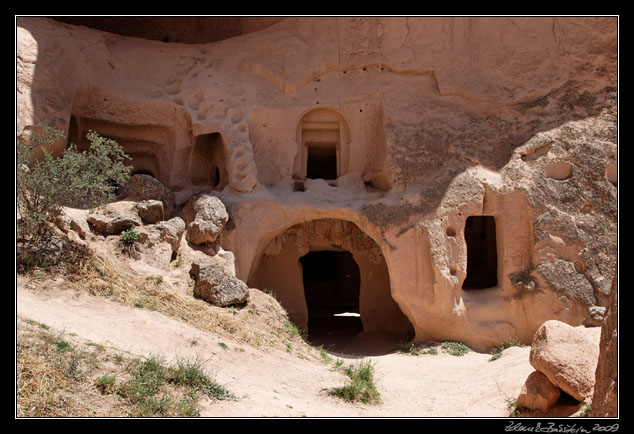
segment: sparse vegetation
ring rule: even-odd
[[[502,351],[501,351],[493,354],[489,360],[488,360],[489,362],[497,360],[502,356]]]
[[[592,405],[591,403],[588,403],[584,404],[579,414],[579,417],[589,417],[592,409]]]
[[[158,357],[151,357],[144,359],[125,359],[119,354],[110,354],[101,346],[86,344],[73,344],[50,332],[41,330],[35,322],[25,322],[30,328],[21,331],[17,352],[17,383],[18,417],[60,417],[135,416],[141,417],[164,416],[194,417],[199,415],[199,401],[204,397],[214,400],[234,399],[233,395],[206,374],[202,362],[182,359],[170,366]],[[116,363],[113,368],[110,359]]]
[[[496,347],[496,349],[489,360],[489,362],[497,360],[501,357],[504,350],[515,346],[520,347],[526,347],[526,345],[515,339],[507,339],[504,343]]]
[[[456,356],[462,356],[470,352],[470,348],[463,343],[455,342],[443,342],[441,345],[441,349],[451,355]]]
[[[399,352],[416,356],[423,355],[437,355],[437,349],[434,345],[426,348],[420,348],[420,345],[414,342],[403,342],[398,348]]]
[[[381,402],[380,395],[374,383],[374,368],[371,363],[362,361],[356,366],[350,366],[346,368],[345,373],[349,379],[348,383],[344,386],[330,389],[328,394],[350,402],[360,402],[366,404],[377,404]]]
[[[517,402],[517,399],[513,398],[507,398],[506,401],[507,407],[509,411],[509,417],[516,417],[520,415],[520,407]]]
[[[134,254],[136,251],[136,244],[138,240],[138,235],[133,226],[132,227],[122,232],[120,239],[120,243],[122,250],[126,253],[130,255]]]
[[[130,401],[136,407],[133,415],[145,417],[150,416],[199,416],[198,410],[195,405],[201,394],[215,400],[232,398],[231,394],[222,386],[214,382],[204,373],[201,363],[196,361],[178,360],[175,366],[167,367],[161,359],[155,357],[151,357],[145,360],[133,360],[130,364],[131,378],[122,384],[113,387],[117,394]],[[173,390],[167,387],[169,385],[179,386],[184,390]]]
[[[284,323],[284,329],[283,329],[291,338],[297,336],[304,338],[302,332],[298,329],[296,325],[290,321],[286,320]]]

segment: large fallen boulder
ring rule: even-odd
[[[535,371],[529,375],[524,384],[517,399],[517,404],[521,407],[533,410],[546,410],[556,403],[561,395],[561,390],[550,382],[548,378],[543,373]]]
[[[193,263],[190,271],[190,275],[195,281],[194,292],[194,296],[220,307],[245,303],[249,298],[249,291],[248,287],[245,283],[233,276],[227,273],[219,266],[213,264],[201,265],[197,263]]]
[[[549,320],[542,324],[535,334],[530,351],[530,363],[538,371],[542,373],[549,379],[551,383],[580,402],[592,397],[595,380],[595,375],[599,354],[600,327],[574,327],[557,320]]]
[[[214,242],[224,227],[228,220],[229,216],[225,207],[221,200],[217,196],[203,194],[194,198],[184,207],[182,215],[187,224],[186,240],[195,245],[201,245]]]

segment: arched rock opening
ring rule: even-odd
[[[309,178],[316,179],[334,180],[347,173],[349,164],[349,144],[351,140],[350,129],[348,123],[338,111],[328,108],[314,109],[303,115],[298,125],[297,140],[299,147],[295,163],[294,174],[296,178],[303,179]]]
[[[222,190],[228,183],[227,157],[224,142],[221,133],[214,133],[202,134],[196,137],[189,158],[189,172],[192,184],[197,185],[208,185],[217,190]]]
[[[299,223],[280,232],[257,256],[248,278],[249,286],[273,293],[287,311],[291,321],[306,332],[311,342],[328,346],[337,344],[338,339],[353,337],[362,331],[366,335],[374,332],[392,336],[396,342],[413,331],[413,327],[391,295],[389,271],[380,247],[353,222],[326,218]]]

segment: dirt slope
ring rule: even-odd
[[[496,361],[489,361],[490,355],[471,352],[461,357],[452,356],[441,351],[436,355],[413,355],[395,352],[387,355],[365,357],[374,363],[377,388],[381,392],[382,403],[376,406],[346,403],[325,394],[324,389],[344,385],[347,378],[331,364],[326,364],[296,345],[287,351],[276,348],[255,348],[196,328],[156,312],[126,306],[89,294],[50,287],[46,291],[26,289],[26,282],[20,280],[17,291],[17,317],[44,323],[54,330],[137,356],[161,356],[170,361],[178,357],[197,357],[207,362],[206,366],[215,379],[237,396],[238,400],[205,403],[200,416],[207,417],[495,417],[508,417],[507,399],[516,397],[526,377],[533,370],[528,361],[529,348],[509,348]],[[345,365],[356,363],[359,357],[331,355],[332,360],[341,359]]]

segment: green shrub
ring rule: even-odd
[[[380,394],[376,388],[373,377],[374,369],[370,362],[362,362],[357,366],[349,366],[345,372],[350,380],[345,386],[330,389],[328,393],[333,396],[335,396],[350,402],[354,402],[358,401],[367,404],[376,404],[380,403]]]
[[[134,227],[131,227],[131,228],[122,232],[121,239],[121,243],[126,246],[130,246],[135,244],[136,243],[138,239],[138,235],[134,229]],[[147,278],[150,279],[152,278]]]
[[[18,139],[16,149],[16,176],[18,261],[23,255],[46,254],[51,240],[50,223],[53,217],[65,206],[92,208],[99,206],[114,198],[117,186],[125,184],[129,178],[130,168],[123,163],[129,158],[115,141],[100,136],[92,130],[86,135],[91,144],[88,150],[81,152],[72,144],[66,149],[61,157],[55,159],[46,148],[64,137],[64,133],[51,127],[32,132],[27,142]],[[34,155],[37,150],[43,151],[43,157],[36,161]]]
[[[455,342],[443,342],[441,345],[441,349],[451,355],[458,356],[462,356],[470,351],[469,347],[461,343]]]

